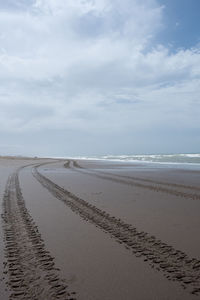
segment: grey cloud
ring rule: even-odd
[[[41,0],[35,4],[31,1],[7,1],[7,12],[0,12],[1,33],[0,68],[0,126],[2,143],[12,146],[19,143],[21,152],[25,140],[30,142],[26,149],[27,153],[55,154],[104,154],[106,150],[113,153],[134,152],[157,149],[170,149],[161,134],[166,134],[171,144],[182,128],[186,135],[182,144],[188,140],[195,147],[186,128],[199,128],[199,106],[197,105],[200,91],[199,87],[200,65],[198,46],[194,49],[181,50],[171,53],[166,47],[157,45],[152,37],[161,29],[163,9],[154,0],[136,0],[114,1],[108,0],[82,1],[59,0],[55,1]],[[164,145],[156,145],[156,134]],[[56,140],[53,146],[51,139]],[[2,1],[0,8],[4,9]],[[169,132],[174,132],[171,138]],[[31,131],[31,138],[27,136]],[[25,7],[30,10],[25,12]]]
[[[0,3],[0,11],[1,9],[5,10],[9,10],[12,11],[12,10],[16,11],[16,10],[20,12],[20,11],[25,10],[26,10],[31,7],[32,7],[32,6],[35,2],[35,0],[5,0],[7,1],[1,0]]]
[[[35,105],[32,103],[21,103],[21,105],[18,103],[12,103],[8,104],[1,104],[1,108],[5,115],[7,115],[8,118],[13,118],[13,117],[17,118],[21,118],[27,121],[33,118],[35,119],[43,117],[48,117],[54,114],[54,112],[52,108],[42,105]]]

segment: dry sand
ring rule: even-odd
[[[196,299],[200,299],[200,217],[200,201],[199,172],[165,168],[154,168],[139,164],[106,163],[93,161],[64,161],[0,158],[0,192],[2,221],[0,231],[0,299],[46,299],[115,300]],[[30,164],[48,163],[35,168]]]

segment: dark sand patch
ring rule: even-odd
[[[28,237],[20,213],[16,226],[22,230],[25,243],[29,252],[34,258],[30,258],[39,262],[40,258],[36,258],[33,243],[37,240],[37,229],[42,235],[46,253],[60,270],[57,270],[59,278],[65,278],[65,284],[77,292],[77,296],[71,293],[71,297],[83,300],[100,300],[104,299],[115,300],[137,300],[174,299],[179,300],[198,299],[199,295],[188,294],[198,288],[198,248],[199,212],[198,205],[199,201],[190,198],[168,193],[163,190],[158,191],[141,186],[119,183],[116,179],[156,186],[185,193],[198,192],[197,173],[190,177],[186,171],[176,180],[170,180],[176,175],[164,172],[153,172],[142,165],[143,171],[137,167],[136,173],[128,163],[121,167],[101,163],[83,161],[69,164],[70,167],[84,171],[86,166],[92,169],[98,176],[92,175],[63,168],[64,161],[56,164],[46,165],[38,170],[45,176],[49,178],[53,183],[48,182],[48,189],[44,188],[31,174],[31,167],[23,169],[20,175],[20,185],[23,196],[22,207],[15,210],[16,213],[25,211],[25,218],[29,219],[26,213],[30,216],[30,223],[31,232],[36,234],[32,241],[27,243]],[[33,162],[29,160],[4,159],[0,169],[7,175],[11,173],[18,167]],[[35,283],[42,287],[48,292],[48,280],[44,279],[47,270],[42,270],[38,264],[38,271],[42,273],[41,279],[36,278]],[[99,177],[99,169],[107,174],[100,175],[112,177],[113,181],[105,179]],[[7,179],[5,175],[0,190],[2,198],[5,183]],[[11,195],[16,193],[18,184],[14,184]],[[8,232],[8,240],[14,236]],[[15,248],[10,258],[14,259]],[[187,184],[186,189],[178,185]],[[1,298],[3,287],[0,283]],[[30,263],[25,258],[25,265]],[[177,226],[172,224],[176,220]],[[67,199],[69,207],[65,204]],[[195,186],[197,189],[189,188]],[[14,289],[19,287],[13,285]],[[129,244],[134,241],[134,245]],[[193,253],[197,253],[193,258]],[[47,297],[42,299],[52,299]],[[168,279],[163,276],[164,273]]]
[[[62,201],[85,220],[94,224],[109,234],[121,243],[125,244],[127,248],[131,250],[137,257],[143,257],[154,269],[154,267],[163,272],[168,279],[180,282],[184,289],[186,288],[193,294],[198,294],[200,291],[200,260],[188,257],[187,254],[179,250],[175,249],[171,246],[161,241],[155,237],[145,232],[141,232],[131,225],[125,223],[119,219],[110,215],[106,212],[101,210],[84,200],[59,186],[38,172],[37,168],[33,168],[33,173],[34,177],[57,198]]]
[[[66,279],[69,280],[71,288],[77,291],[78,299],[87,300],[113,299],[118,300],[146,299],[150,300],[157,299],[196,299],[196,296],[190,295],[183,290],[174,281],[169,281],[156,270],[151,268],[140,258],[135,257],[132,253],[97,227],[81,219],[78,214],[73,213],[63,202],[56,199],[33,178],[31,178],[30,171],[24,169],[21,174],[20,179],[24,195],[31,213],[40,225],[40,230],[45,239],[46,244],[55,257],[56,265],[58,265]],[[32,189],[36,191],[34,196]],[[57,171],[62,173],[62,170]]]
[[[186,198],[133,186],[118,183],[102,179],[68,169],[61,168],[61,164],[49,166],[48,172],[44,168],[40,168],[41,172],[59,185],[64,187],[71,192],[84,199],[102,210],[106,211],[111,215],[116,216],[125,222],[131,224],[136,227],[141,231],[148,232],[177,249],[180,249],[192,257],[200,259],[200,242],[198,238],[200,234],[200,218],[199,214],[200,208],[200,201]],[[167,178],[167,182],[171,181],[170,173],[168,172]],[[158,171],[156,181],[160,176],[160,171]],[[135,170],[132,168],[132,176],[135,175]],[[146,176],[145,170],[142,176]],[[188,178],[188,182],[192,183]]]

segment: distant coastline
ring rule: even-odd
[[[63,160],[68,159],[93,160],[108,161],[122,162],[133,163],[150,163],[159,164],[182,165],[196,165],[200,167],[200,153],[193,153],[195,154],[189,153],[185,154],[180,154],[146,154],[121,155],[99,155],[83,156],[79,155],[75,156],[47,156],[41,157],[43,156],[36,156],[10,155],[4,156],[6,155],[0,155],[0,158],[15,159],[45,159],[43,158],[50,159],[59,159]]]
[[[200,166],[200,153],[193,154],[189,153],[187,154],[154,154],[148,155],[150,154],[144,155],[112,155],[82,156],[59,157],[56,157],[62,159],[68,158],[92,160],[116,161],[127,162],[138,162],[157,163],[178,164],[199,164]]]

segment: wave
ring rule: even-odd
[[[161,163],[165,163],[174,164],[172,163],[179,164],[200,164],[200,155],[199,153],[197,154],[161,154],[141,155],[111,155],[91,156],[83,156],[69,157],[71,158],[93,160],[107,160],[113,161],[134,162],[144,162]]]

